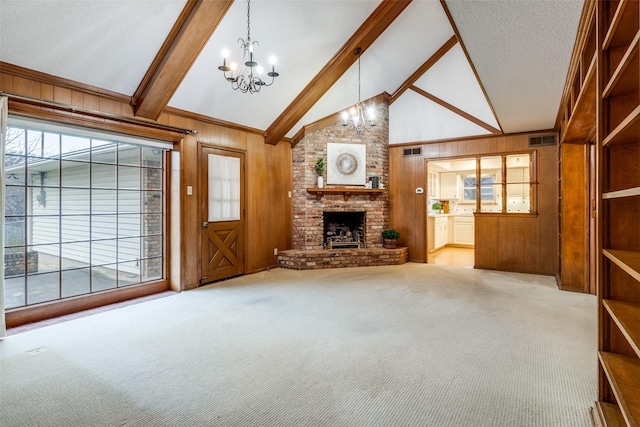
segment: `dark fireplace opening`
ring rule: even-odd
[[[324,246],[329,249],[342,248],[362,248],[366,247],[365,233],[366,227],[365,221],[366,217],[366,212],[323,212],[324,226]]]

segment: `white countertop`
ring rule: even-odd
[[[437,214],[429,213],[428,216],[431,217],[453,217],[458,216],[471,217],[475,214],[471,213],[461,214],[457,213],[441,214]]]

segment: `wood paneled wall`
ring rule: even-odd
[[[561,200],[560,213],[560,252],[561,256],[559,268],[560,285],[562,289],[588,293],[590,284],[589,245],[589,190],[589,153],[590,147],[587,143],[579,144],[562,143],[560,148],[562,151],[560,196]]]
[[[552,275],[558,272],[558,207],[557,146],[537,147],[538,177],[537,215],[505,214],[480,214],[475,216],[475,267],[479,268]],[[390,146],[390,226],[401,232],[401,244],[409,247],[411,261],[427,262],[427,191],[426,160],[530,151],[527,134],[512,135],[403,146]],[[404,148],[422,146],[422,156],[403,156]],[[418,195],[415,190],[418,186],[426,190]]]
[[[274,146],[265,144],[262,135],[251,129],[245,130],[223,126],[209,122],[204,118],[175,113],[169,109],[170,113],[163,113],[157,123],[198,131],[197,135],[187,135],[181,138],[171,134],[174,144],[174,149],[180,151],[181,222],[180,230],[170,230],[170,236],[179,231],[181,236],[181,247],[179,253],[169,254],[180,258],[180,283],[170,283],[170,287],[175,290],[190,289],[199,286],[200,270],[200,246],[201,219],[199,215],[198,144],[203,143],[218,147],[244,151],[246,155],[246,240],[245,272],[251,273],[277,266],[277,257],[273,255],[274,247],[283,250],[291,247],[291,200],[287,194],[291,189],[291,145],[284,142]],[[0,91],[47,101],[52,101],[102,113],[133,118],[133,109],[127,96],[108,93],[54,78],[49,82],[45,81],[48,77],[34,73],[34,78],[0,71]],[[30,107],[31,111],[21,114],[75,124],[81,116],[70,112],[62,112],[40,107]],[[120,125],[117,121],[98,120],[114,131],[131,132],[132,125]],[[193,196],[187,196],[186,186],[193,186]],[[146,131],[141,127],[138,134],[142,134]],[[167,248],[172,247],[168,241]]]

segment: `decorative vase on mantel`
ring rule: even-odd
[[[320,157],[321,158],[318,158],[314,167],[316,175],[318,176],[317,181],[317,188],[323,188],[324,186],[323,178],[323,174],[325,170],[325,163],[324,158]]]

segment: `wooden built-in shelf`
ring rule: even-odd
[[[614,300],[604,300],[603,304],[610,315],[635,352],[640,358],[640,304],[630,302]]]
[[[599,311],[599,360],[604,375],[599,375],[599,396],[595,406],[594,417],[600,426],[640,426],[640,303],[634,295],[640,291],[640,252],[636,246],[634,250],[612,249],[617,247],[628,248],[629,243],[640,238],[637,228],[628,225],[637,218],[637,199],[640,195],[640,171],[633,159],[640,149],[640,36],[640,6],[638,0],[596,1],[596,28],[602,29],[598,33],[598,62],[596,67],[597,81],[604,84],[597,95],[596,140],[600,158],[606,160],[598,172],[597,182],[604,184],[598,189],[598,198],[604,205],[598,227],[601,234],[598,244],[599,259],[604,266],[598,279]]]
[[[631,276],[637,281],[640,282],[640,252],[621,250],[607,249],[603,249],[603,255]]]
[[[606,50],[613,47],[626,44],[633,36],[631,35],[633,30],[638,30],[637,20],[638,14],[638,0],[621,0],[618,4],[608,30],[603,40],[602,49]]]
[[[629,426],[635,426],[640,425],[640,359],[613,353],[603,352],[598,353],[601,365],[608,379],[617,402],[621,413]]]
[[[375,200],[378,195],[384,193],[384,189],[355,188],[333,187],[327,188],[307,188],[307,192],[311,194],[315,194],[317,200],[319,200],[325,195],[343,195],[346,202],[350,197],[354,195],[369,195],[371,200]]]
[[[566,143],[574,140],[583,143],[587,143],[587,137],[595,126],[595,109],[596,97],[595,82],[596,56],[594,55],[591,61],[583,84],[574,106],[561,138],[561,143]]]
[[[625,427],[626,425],[624,418],[617,405],[600,401],[597,401],[595,406],[600,419],[606,426]]]
[[[639,67],[638,58],[638,54],[640,42],[640,31],[638,31],[629,47],[611,76],[608,83],[604,89],[602,94],[603,98],[627,93],[637,89],[638,83],[638,74]]]
[[[605,146],[614,143],[621,143],[636,142],[640,133],[640,104],[603,140],[602,145]]]
[[[640,187],[636,187],[632,188],[615,191],[607,192],[602,194],[602,199],[614,199],[630,197],[640,196]]]

